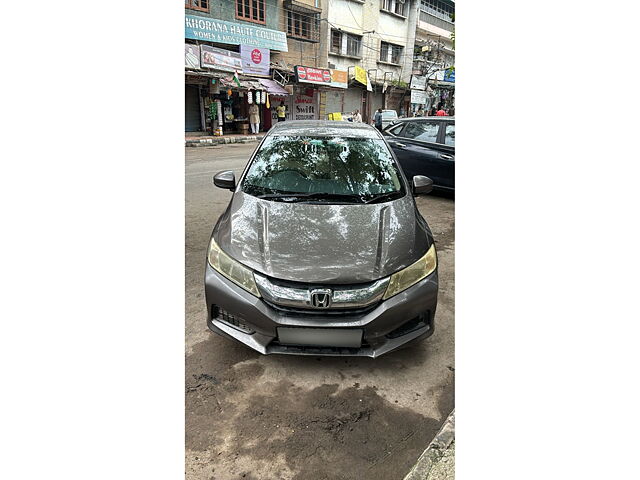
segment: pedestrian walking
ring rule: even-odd
[[[376,128],[380,131],[382,131],[382,109],[380,108],[375,112],[374,119],[374,124]]]
[[[362,117],[358,109],[354,113],[353,118],[353,122],[362,122]]]
[[[279,106],[276,107],[276,111],[278,120],[278,122],[285,121],[286,115],[286,107],[282,101]]]
[[[257,104],[254,103],[249,106],[249,119],[251,130],[253,134],[257,134],[259,131],[260,117],[259,112],[259,108]]]

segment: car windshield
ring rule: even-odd
[[[250,195],[283,201],[339,201],[349,203],[369,203],[378,199],[387,201],[404,196],[405,191],[398,168],[384,141],[378,138],[321,137],[290,136],[281,135],[268,137],[255,156],[243,181],[242,190]]]

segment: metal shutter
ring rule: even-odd
[[[197,86],[189,85],[185,85],[185,132],[201,131],[201,121],[200,108],[199,91]]]

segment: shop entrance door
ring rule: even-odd
[[[190,85],[185,85],[185,132],[190,132],[201,131],[202,128],[201,123],[199,92],[198,86]]]

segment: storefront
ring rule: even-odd
[[[249,106],[255,104],[259,106],[260,131],[267,131],[274,123],[275,108],[281,101],[290,102],[290,96],[287,91],[271,79],[259,79],[240,76],[237,81],[231,76],[227,76],[220,79],[220,93],[213,96],[212,101],[217,102],[222,112],[214,116],[212,127],[214,131],[221,126],[223,134],[230,133],[249,133]]]
[[[320,101],[321,93],[324,93],[325,101],[322,118],[326,119],[327,113],[342,112],[342,99],[335,89],[344,89],[346,85],[346,72],[298,65],[294,67],[296,85],[294,86],[293,93],[287,106],[287,120],[315,120],[320,119]]]
[[[347,113],[344,109],[344,96],[348,86],[348,71],[342,70],[330,69],[331,81],[328,85],[319,88],[322,100],[320,111],[320,118],[325,119],[331,114],[336,113]]]
[[[273,124],[278,121],[275,107],[283,104],[286,108],[285,121],[298,120],[315,120],[319,119],[319,101],[320,93],[318,89],[300,86],[293,86],[293,95],[274,95],[270,96],[271,104],[271,117]]]
[[[254,103],[260,106],[261,130],[271,125],[271,116],[267,105],[269,92],[285,96],[287,92],[269,79],[270,49],[287,52],[287,41],[285,32],[254,26],[248,28],[242,24],[196,15],[186,14],[185,22],[185,132],[206,132],[215,134],[234,133],[246,133],[249,129],[248,106]],[[267,81],[266,86],[261,80]]]

